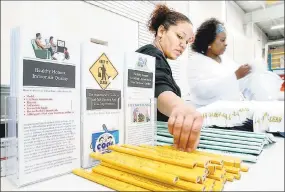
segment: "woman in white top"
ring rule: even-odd
[[[246,64],[238,67],[232,60],[221,55],[225,52],[227,46],[226,39],[226,33],[225,28],[221,22],[214,18],[212,18],[201,24],[201,25],[197,30],[194,42],[192,45],[192,49],[195,53],[190,59],[188,66],[188,72],[189,94],[191,102],[197,107],[201,107],[212,103],[218,100],[240,100],[239,84],[238,80],[246,76],[250,71],[250,67]]]

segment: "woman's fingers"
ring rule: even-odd
[[[187,115],[184,120],[183,126],[181,132],[178,148],[181,150],[186,151],[187,145],[189,139],[194,118],[193,115]]]
[[[178,144],[179,146],[181,132],[184,120],[184,115],[182,114],[178,114],[180,115],[176,115],[178,116],[176,117],[173,129],[174,145],[174,147],[178,148]]]
[[[189,111],[182,108],[176,108],[170,116],[168,122],[168,127],[169,133],[173,135],[174,141],[174,147],[184,151],[192,151],[196,149],[199,143],[201,127],[203,122],[203,119],[200,113],[196,112]]]
[[[173,129],[176,117],[175,119],[175,116],[170,116],[168,122],[168,129],[169,133],[173,135]]]
[[[199,114],[201,113],[197,113],[194,118],[194,120],[193,124],[191,128],[191,131],[187,146],[187,151],[190,152],[191,152],[196,149],[199,143],[200,137],[201,128],[203,123],[203,119],[201,115]]]

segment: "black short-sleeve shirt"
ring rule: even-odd
[[[177,95],[177,96],[181,97],[181,91],[179,87],[176,83],[172,75],[172,71],[168,63],[168,62],[161,51],[153,45],[149,44],[138,49],[136,52],[152,56],[156,58],[156,62],[155,83],[155,97],[157,98],[162,92],[167,91],[171,91]],[[168,121],[168,117],[161,113],[157,110],[157,121],[163,121],[167,122]]]

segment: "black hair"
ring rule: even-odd
[[[215,18],[210,18],[202,23],[197,30],[195,37],[195,39],[191,46],[193,51],[204,54],[205,55],[208,49],[208,46],[215,41],[216,37],[216,31],[218,23],[223,25],[224,24]]]
[[[50,40],[53,39],[53,36],[50,36]]]
[[[39,37],[40,35],[40,33],[36,33],[36,37]]]
[[[172,25],[176,25],[180,22],[187,22],[191,24],[192,24],[189,18],[183,14],[179,12],[169,9],[166,5],[162,4],[158,4],[153,12],[152,12],[150,20],[148,22],[148,29],[155,34],[156,37],[157,33],[157,32],[160,25],[163,25],[166,30]]]

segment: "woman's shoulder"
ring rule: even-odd
[[[202,54],[203,53],[194,52],[192,53],[191,54],[190,59],[191,59],[194,58],[192,59],[200,58],[204,58],[208,57]]]
[[[141,47],[137,50],[136,51],[136,52],[152,56],[158,58],[164,58],[164,57],[161,51],[153,45],[152,44],[148,44],[146,45],[145,45]]]
[[[192,66],[198,65],[209,64],[207,63],[212,62],[212,59],[211,59],[207,56],[203,54],[196,52],[194,52],[194,54],[193,52],[189,58],[188,63]]]
[[[170,70],[170,65],[168,63],[167,59],[166,59],[161,51],[153,45],[152,44],[148,44],[138,49],[136,52],[148,55],[154,57],[155,57],[156,61],[156,68],[167,68],[167,70]]]

